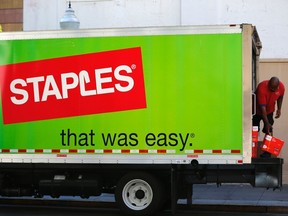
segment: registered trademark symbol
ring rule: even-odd
[[[131,67],[133,70],[136,69],[136,65],[134,64],[133,63]]]
[[[190,136],[192,138],[194,138],[195,137],[195,133],[191,133]]]

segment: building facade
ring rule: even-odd
[[[1,0],[0,3],[0,31],[22,31],[23,29],[23,0]]]

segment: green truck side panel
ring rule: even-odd
[[[141,47],[144,73],[147,108],[142,109],[56,119],[22,123],[4,125],[0,114],[0,149],[167,149],[175,149],[177,154],[185,154],[185,150],[193,149],[198,150],[218,150],[233,149],[242,151],[242,34],[236,34],[175,35],[153,36],[105,37],[62,39],[41,39],[0,41],[0,65],[54,58],[74,55],[135,47]],[[67,131],[68,129],[77,136],[77,143],[71,141],[70,146],[63,145],[60,134],[62,130]],[[92,130],[95,134],[92,141],[89,135]],[[85,141],[84,136],[90,138]],[[27,113],[28,116],[34,113]]]

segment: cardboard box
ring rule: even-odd
[[[258,156],[258,126],[253,126],[252,131],[252,158],[257,158]]]
[[[252,131],[252,142],[253,142],[257,143],[258,141],[258,126],[253,126]]]
[[[269,135],[265,135],[262,147],[261,149],[264,151],[268,152],[276,156],[278,156],[280,154],[283,144],[284,146],[284,141],[277,138]]]

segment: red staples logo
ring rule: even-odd
[[[142,62],[141,47],[87,54],[36,61],[0,66],[0,86],[2,101],[2,108],[4,124],[16,123],[59,118],[85,115],[120,111],[146,108],[146,101]]]

